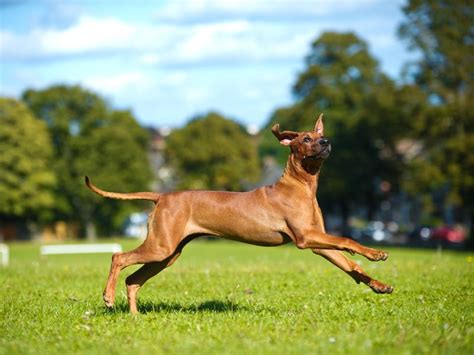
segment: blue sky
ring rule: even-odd
[[[102,95],[117,109],[130,109],[142,124],[160,127],[178,127],[194,116],[213,110],[251,126],[260,127],[266,122],[275,108],[292,103],[291,87],[297,75],[304,67],[304,57],[308,52],[310,42],[325,30],[354,31],[368,42],[371,53],[380,61],[381,69],[397,80],[403,64],[414,57],[396,35],[397,26],[403,19],[401,0],[243,0],[221,1],[201,0],[191,1],[61,0],[0,0],[0,95],[18,97],[27,88],[39,89],[58,83],[79,84]]]

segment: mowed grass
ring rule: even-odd
[[[110,255],[103,254],[39,257],[39,244],[10,244],[11,260],[9,268],[0,269],[0,295],[1,303],[0,354],[100,353],[133,354],[165,353],[232,354],[302,354],[313,353],[336,354],[472,354],[474,350],[474,292],[473,253],[424,250],[390,249],[390,257],[387,262],[372,263],[362,258],[356,258],[371,276],[396,286],[393,295],[376,295],[363,285],[358,285],[342,272],[320,257],[288,245],[277,248],[265,248],[224,241],[196,241],[189,244],[175,264],[149,281],[139,293],[140,316],[130,316],[127,307],[124,280],[136,267],[124,269],[118,283],[115,311],[106,311],[101,298],[110,263]],[[140,241],[121,241],[127,251]]]

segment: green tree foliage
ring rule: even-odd
[[[253,182],[259,177],[259,167],[256,147],[251,138],[240,125],[216,113],[210,113],[204,116],[198,117],[189,122],[184,128],[173,131],[167,139],[165,153],[168,162],[174,168],[181,188],[224,190],[240,190],[245,188],[249,182]]]
[[[414,193],[448,190],[446,202],[462,208],[458,209],[469,214],[474,227],[474,148],[474,24],[474,2],[466,0],[447,1],[443,0],[410,0],[403,10],[407,17],[399,29],[400,36],[407,41],[411,49],[416,50],[421,54],[420,60],[413,65],[408,72],[413,74],[414,82],[420,86],[429,97],[430,109],[416,125],[417,138],[423,145],[422,151],[411,163],[410,175],[406,187]]]
[[[51,209],[54,203],[53,189],[55,185],[55,177],[49,166],[52,158],[52,148],[47,128],[45,124],[33,116],[30,110],[23,104],[14,99],[0,98],[0,219],[20,219],[30,221],[41,221],[51,217]]]
[[[140,127],[130,112],[112,110],[101,97],[78,86],[55,86],[42,90],[28,90],[23,95],[23,99],[35,114],[47,124],[50,130],[55,153],[53,168],[58,178],[58,184],[56,192],[56,215],[66,220],[79,221],[84,226],[89,237],[93,237],[94,233],[91,222],[96,222],[101,228],[101,233],[110,233],[119,228],[123,216],[130,211],[130,205],[123,202],[101,199],[91,193],[84,185],[84,175],[89,175],[99,185],[109,190],[122,191],[146,190],[152,177],[147,156],[147,150],[149,139],[147,132]]]
[[[472,86],[474,79],[473,71],[474,51],[474,3],[469,0],[410,0],[403,10],[407,18],[399,29],[400,36],[408,42],[410,49],[421,52],[421,58],[416,63],[413,74],[416,82],[431,94],[435,94],[440,101],[444,103],[471,98],[472,103]]]
[[[323,111],[325,115],[325,132],[334,147],[330,158],[325,164],[320,194],[325,195],[322,200],[337,201],[344,216],[348,215],[351,203],[368,206],[369,218],[375,210],[378,198],[376,184],[383,180],[389,181],[395,187],[401,170],[401,157],[397,150],[397,142],[409,129],[410,120],[402,110],[392,110],[399,104],[402,97],[406,97],[408,91],[417,89],[399,88],[386,76],[380,70],[377,62],[370,54],[366,43],[353,33],[342,33],[326,32],[312,43],[310,52],[306,59],[306,67],[298,77],[293,89],[297,101],[293,106],[277,110],[271,118],[268,127],[278,121],[284,129],[299,130],[307,130],[312,129],[317,114]],[[267,129],[262,138],[262,153],[269,152],[270,137]],[[408,112],[414,110],[417,104],[413,103],[413,107],[407,107]]]

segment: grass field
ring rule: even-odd
[[[102,304],[101,295],[110,263],[110,254],[39,257],[39,244],[10,244],[11,266],[0,270],[0,292],[1,305],[0,354],[103,353],[158,353],[305,354],[310,353],[339,354],[474,354],[474,270],[473,253],[424,250],[389,249],[391,255],[387,262],[374,263],[358,258],[368,273],[395,286],[393,295],[376,295],[365,286],[356,284],[342,272],[321,258],[291,246],[265,248],[224,241],[195,241],[186,247],[182,256],[173,266],[149,281],[139,293],[140,316],[128,315],[123,279],[136,267],[123,270],[118,285],[115,311],[107,311]],[[126,251],[137,245],[137,241],[121,241]]]

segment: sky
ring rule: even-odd
[[[142,125],[172,128],[182,126],[191,118],[214,110],[253,129],[263,126],[275,109],[295,102],[290,90],[297,76],[304,68],[304,58],[309,52],[311,42],[325,31],[353,31],[368,42],[371,54],[379,60],[382,70],[394,79],[398,79],[403,65],[414,57],[396,35],[397,27],[404,18],[401,8],[405,2],[401,0],[193,0],[156,1],[135,0],[0,0],[0,95],[18,98],[25,89],[43,89],[55,84],[80,85],[101,95],[116,109],[130,109]]]

